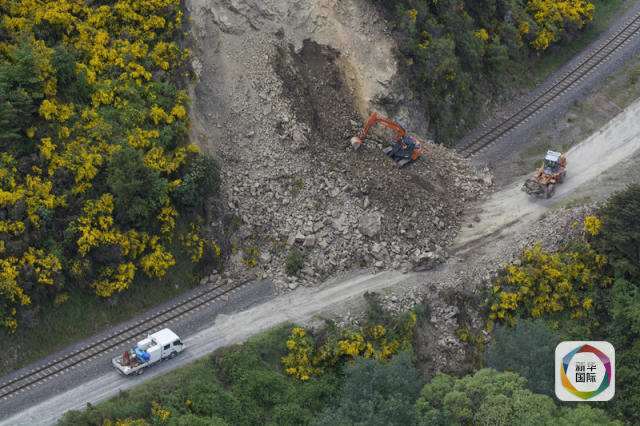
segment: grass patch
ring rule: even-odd
[[[297,273],[303,266],[303,259],[302,254],[299,250],[294,248],[287,254],[285,264],[286,271],[288,275],[292,275]]]
[[[586,195],[580,197],[574,198],[567,201],[564,207],[566,209],[567,209],[579,206],[585,205],[591,201],[591,197],[590,195]]]
[[[603,92],[614,102],[621,108],[624,108],[631,104],[640,97],[640,86],[639,82],[640,62],[640,58],[636,57],[622,68],[619,72],[612,76],[607,80]]]
[[[198,278],[195,273],[195,265],[183,254],[183,258],[176,257],[176,265],[168,270],[166,275],[162,280],[152,279],[143,274],[137,274],[130,288],[124,292],[107,300],[102,300],[94,295],[78,289],[69,291],[69,300],[57,307],[47,306],[42,308],[34,321],[33,327],[20,326],[14,335],[0,334],[0,347],[12,347],[17,353],[5,350],[1,356],[0,374],[8,373],[76,341],[87,337],[135,316],[198,285]]]

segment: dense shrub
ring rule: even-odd
[[[161,176],[159,170],[144,167],[142,154],[132,147],[127,146],[116,151],[106,167],[108,192],[114,194],[115,220],[121,225],[141,230],[149,231],[152,223],[166,197],[167,185],[167,180]]]
[[[599,425],[621,425],[621,423],[610,419],[603,410],[583,405],[576,408],[559,408],[549,396],[536,394],[525,388],[527,380],[515,373],[505,372],[501,373],[491,369],[481,369],[473,375],[466,376],[460,379],[442,374],[438,375],[424,386],[416,403],[416,408],[420,423],[424,425],[441,424],[518,424],[537,425],[548,424],[573,425],[577,424],[594,426]]]
[[[367,324],[360,328],[352,328],[335,329],[325,335],[322,344],[315,341],[312,335],[301,328],[293,328],[286,343],[289,352],[286,357],[281,358],[287,373],[303,381],[315,376],[321,376],[327,369],[347,360],[357,357],[369,358],[387,361],[399,351],[411,349],[411,340],[413,333],[413,328],[417,320],[417,316],[412,310],[398,316],[388,327],[378,324]]]
[[[576,242],[555,253],[545,252],[538,243],[531,249],[526,249],[520,266],[508,265],[503,270],[489,296],[490,310],[490,327],[494,321],[513,325],[517,318],[543,318],[552,322],[556,329],[564,319],[577,319],[572,323],[580,328],[575,332],[587,337],[595,326],[599,325],[595,313],[601,293],[597,290],[611,287],[612,279],[608,273],[606,257],[599,255],[587,242]]]
[[[179,185],[174,188],[171,194],[177,205],[181,206],[184,210],[191,211],[202,204],[204,199],[217,194],[220,186],[221,180],[217,164],[213,158],[205,154],[198,153],[193,155],[193,158],[187,163],[186,170]]]
[[[629,184],[626,190],[618,192],[609,198],[606,204],[599,211],[601,222],[600,233],[597,237],[595,243],[601,252],[609,257],[611,263],[617,271],[633,282],[640,284],[640,183]]]
[[[544,394],[551,397],[555,397],[555,376],[554,372],[555,354],[555,348],[560,341],[560,337],[546,326],[542,321],[520,321],[513,327],[497,327],[494,332],[492,341],[485,354],[484,359],[486,366],[501,371],[508,371],[517,373],[527,379],[527,387],[534,393]]]
[[[297,273],[301,269],[303,265],[303,261],[302,254],[298,249],[292,249],[287,255],[285,261],[285,269],[287,274],[291,275]]]
[[[621,278],[614,282],[611,292],[611,300],[608,312],[612,320],[606,327],[606,333],[603,338],[611,343],[616,351],[616,396],[614,401],[607,404],[613,414],[634,424],[640,423],[640,413],[638,409],[640,402],[640,365],[638,361],[640,357],[640,286]]]
[[[180,48],[175,41],[183,23],[179,0],[152,1],[124,0],[89,2],[81,0],[3,1],[0,28],[0,278],[4,290],[0,291],[1,322],[10,333],[15,332],[20,312],[52,303],[70,282],[105,298],[127,289],[141,271],[150,278],[161,278],[175,262],[174,252],[182,241],[193,262],[200,262],[205,241],[195,233],[197,218],[190,214],[218,189],[220,179],[213,161],[197,154],[196,146],[186,146],[189,121],[185,106],[188,100],[185,92],[175,86],[185,76],[188,51]],[[181,202],[173,201],[176,188]],[[187,225],[176,227],[176,219]]]
[[[532,0],[519,1],[473,0],[373,0],[387,8],[397,29],[403,60],[403,70],[413,91],[411,95],[417,97],[424,105],[431,130],[440,142],[449,143],[475,124],[475,114],[506,85],[521,78],[517,73],[533,63],[539,55],[552,45],[570,39],[593,18],[594,6],[590,1]]]
[[[513,329],[497,329],[494,344],[489,348],[486,360],[489,365],[498,368],[511,368],[531,379],[530,385],[541,392],[546,392],[540,387],[553,377],[539,376],[526,364],[533,365],[528,355],[538,353],[536,366],[551,362],[553,356],[544,354],[556,340],[606,340],[613,344],[616,351],[616,398],[603,404],[607,411],[620,419],[636,424],[640,421],[637,407],[640,402],[640,369],[636,361],[640,355],[640,290],[637,274],[637,242],[634,235],[638,234],[640,211],[640,185],[632,184],[624,191],[614,194],[599,211],[600,217],[590,216],[585,219],[586,239],[572,242],[557,252],[549,253],[535,247],[526,251],[521,266],[506,266],[489,297],[490,312],[487,324],[491,329],[495,321],[511,324],[518,318],[542,317],[547,325],[557,331],[559,337],[553,338],[550,330],[545,334],[539,324],[522,327],[519,320]],[[597,414],[584,413],[592,422],[597,420]],[[575,412],[567,418],[577,419]]]
[[[424,382],[419,371],[414,365],[410,353],[405,351],[394,356],[389,363],[368,358],[358,358],[346,367],[344,383],[340,392],[334,402],[326,407],[318,416],[311,421],[311,425],[326,426],[355,424],[370,425],[397,425],[408,426],[417,424],[414,403]]]

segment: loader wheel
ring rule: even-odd
[[[546,198],[551,198],[555,193],[555,184],[551,184],[547,186]]]

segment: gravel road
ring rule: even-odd
[[[64,388],[57,384],[39,386],[40,395],[47,394],[55,396],[34,401],[34,397],[19,399],[13,398],[0,403],[2,415],[14,413],[11,417],[0,420],[0,425],[43,425],[52,424],[68,410],[86,408],[87,403],[95,404],[116,394],[144,383],[175,368],[202,357],[218,348],[241,342],[253,334],[259,333],[283,322],[292,321],[301,324],[312,324],[315,315],[328,314],[347,307],[354,307],[362,303],[361,295],[366,291],[380,291],[401,282],[414,281],[416,276],[393,271],[380,274],[355,275],[347,279],[325,283],[321,287],[307,288],[278,297],[237,312],[218,313],[212,326],[210,318],[218,312],[210,312],[199,317],[196,322],[205,327],[192,334],[181,334],[189,325],[181,324],[174,329],[183,336],[187,350],[174,359],[152,367],[142,376],[124,377],[111,368],[104,368],[110,358],[106,356],[90,363],[80,375],[73,371],[60,377],[75,385]],[[238,293],[231,303],[249,296]],[[268,288],[268,283],[263,283],[264,288]],[[52,382],[62,381],[57,379]]]

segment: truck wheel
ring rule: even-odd
[[[172,352],[169,356],[168,358],[170,359],[174,358],[177,354],[177,352]]]
[[[143,368],[139,369],[136,373],[138,375],[142,375],[144,373],[145,369]]]

